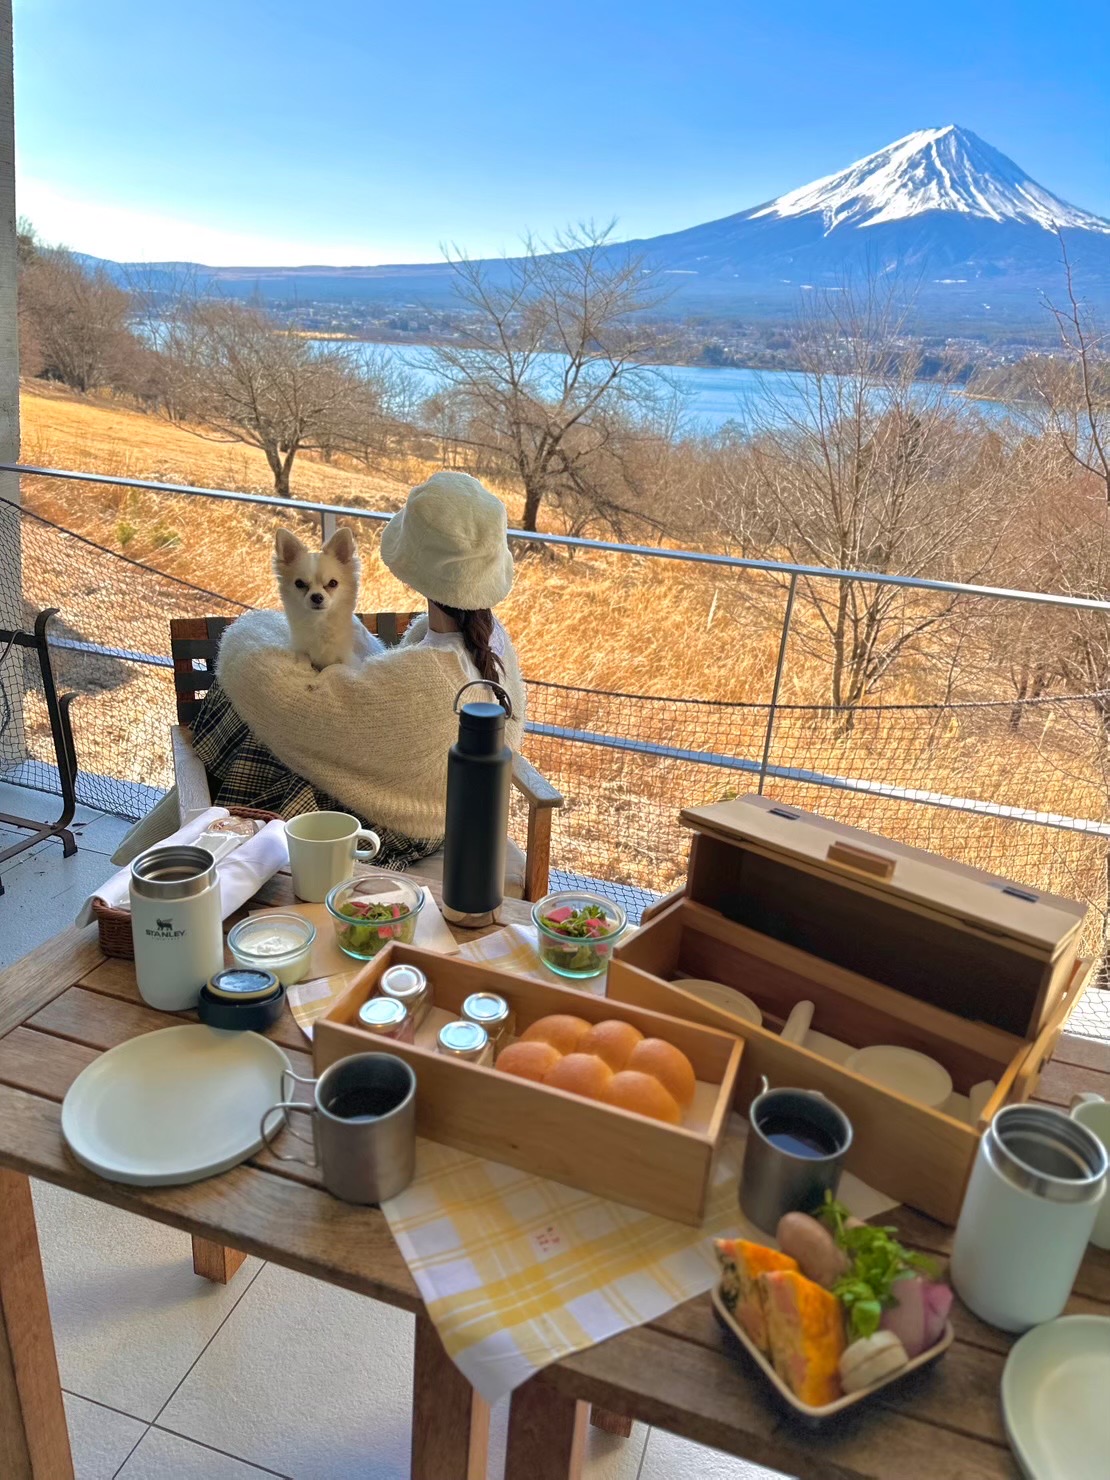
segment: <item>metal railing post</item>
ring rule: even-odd
[[[337,515],[329,510],[320,510],[321,541],[324,545],[335,534],[338,527]]]
[[[759,773],[758,793],[762,794],[764,790],[768,766],[783,672],[798,577],[796,573],[791,576],[788,588],[780,637],[776,668]]]

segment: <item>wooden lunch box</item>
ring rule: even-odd
[[[681,820],[695,831],[684,893],[667,901],[615,955],[607,975],[611,1003],[635,1004],[736,1033],[746,1043],[738,1083],[738,1107],[745,1112],[764,1075],[772,1087],[796,1086],[823,1092],[849,1116],[855,1132],[847,1167],[877,1189],[949,1224],[955,1222],[982,1128],[1002,1105],[1029,1098],[1094,964],[1076,959],[1085,907],[757,796],[684,811]],[[891,1044],[923,1052],[943,1064],[953,1079],[954,1096],[936,1110],[863,1078],[843,1066],[849,1049]],[[762,1009],[760,1027],[684,991],[681,977],[709,979],[742,991]],[[806,1047],[778,1036],[791,1007],[807,999],[816,1005]],[[975,1118],[966,1093],[987,1080],[997,1085]]]
[[[417,1073],[417,1132],[421,1136],[694,1226],[703,1221],[715,1160],[735,1097],[742,1045],[734,1036],[634,1005],[615,1008],[603,998],[581,991],[527,980],[411,946],[391,943],[357,975],[349,992],[314,1024],[313,1056],[316,1073],[351,1053],[381,1050],[404,1058]],[[515,1012],[517,1035],[540,1017],[565,1012],[596,1023],[615,1016],[631,1023],[646,1035],[666,1039],[689,1057],[699,1082],[695,1099],[680,1128],[550,1087],[439,1054],[434,1047],[439,1025],[459,1016],[464,999],[474,991],[492,991],[506,999]],[[358,1010],[373,993],[384,970],[398,962],[419,966],[429,980],[435,1004],[418,1033],[416,1046],[365,1032],[358,1024]]]

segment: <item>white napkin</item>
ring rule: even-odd
[[[283,821],[275,819],[218,861],[216,867],[221,889],[221,914],[224,918],[245,903],[277,872],[288,865],[288,850]],[[93,921],[93,898],[99,898],[111,908],[129,909],[130,866],[118,871],[87,898],[76,918],[77,926],[85,925]],[[191,845],[215,823],[230,816],[226,808],[212,807],[192,819],[158,846]]]
[[[276,872],[289,866],[289,854],[284,820],[272,819],[262,829],[217,863],[217,871],[221,892],[221,915],[225,918],[246,903]]]

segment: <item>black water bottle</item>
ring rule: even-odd
[[[500,685],[478,681],[463,686],[456,695],[455,709],[459,716],[459,737],[449,751],[443,877],[443,914],[453,923],[477,927],[494,923],[503,898],[512,760],[512,750],[505,742],[505,722],[512,717],[511,699]],[[480,686],[495,690],[502,702],[458,703],[467,689]]]

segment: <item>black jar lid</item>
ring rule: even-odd
[[[238,1002],[256,1001],[273,996],[279,985],[279,979],[274,973],[266,969],[254,967],[234,966],[218,971],[206,985],[210,996],[216,999]]]
[[[284,1011],[286,994],[283,986],[274,978],[275,990],[268,996],[244,1000],[232,996],[222,997],[214,995],[208,985],[201,989],[197,1009],[198,1017],[202,1023],[214,1028],[225,1030],[264,1031],[279,1020]],[[271,975],[268,973],[254,973],[260,975]]]

